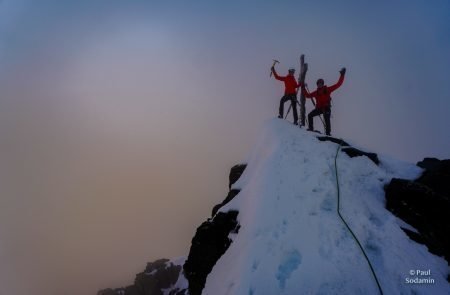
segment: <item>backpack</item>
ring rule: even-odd
[[[321,90],[321,94],[326,94],[324,95],[328,94],[328,87],[325,85],[324,85]],[[331,106],[332,98],[329,94],[330,100],[330,108]]]

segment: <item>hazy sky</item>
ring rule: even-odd
[[[450,1],[439,1],[296,1],[57,1],[2,0],[0,7],[0,295],[58,294],[94,294],[99,288],[129,284],[149,260],[186,255],[196,227],[209,216],[211,207],[226,197],[228,168],[244,159],[264,120],[275,116],[283,89],[281,83],[268,77],[273,57],[280,60],[279,71],[283,75],[291,65],[298,69],[298,57],[303,52],[310,67],[306,80],[312,87],[320,76],[329,84],[336,82],[342,65],[348,68],[345,84],[333,94],[332,133],[368,150],[415,162],[426,156],[450,158]],[[316,127],[321,130],[320,121],[316,120]]]

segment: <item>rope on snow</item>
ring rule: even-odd
[[[339,143],[336,153],[334,161],[335,171],[336,180],[337,192],[337,200],[338,198],[337,207],[337,211],[338,215],[358,245],[362,252],[369,266],[377,285],[379,290],[380,294],[383,295],[383,292],[373,267],[359,240],[358,240],[356,236],[347,223],[344,219],[340,212],[340,189],[338,175],[337,163],[337,159],[339,152],[341,148],[341,146]]]

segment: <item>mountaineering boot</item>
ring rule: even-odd
[[[283,116],[282,115],[278,115],[278,118],[283,119]]]

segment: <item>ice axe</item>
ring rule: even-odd
[[[272,69],[276,64],[277,63],[281,63],[277,60],[273,59],[273,64],[271,68]],[[271,77],[273,73],[272,74],[272,70],[270,73],[270,77]]]

